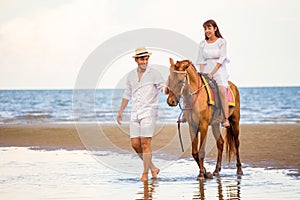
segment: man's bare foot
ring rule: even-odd
[[[161,169],[157,168],[156,169],[152,171],[151,169],[151,171],[153,179],[157,179],[158,177],[158,173],[159,175],[160,170]]]
[[[148,181],[148,172],[144,172],[143,174],[142,172],[142,178],[141,176],[140,181],[144,181],[142,182],[147,181]]]

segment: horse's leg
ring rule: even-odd
[[[200,168],[199,152],[198,147],[198,133],[193,133],[195,132],[190,131],[190,133],[192,144],[192,155],[198,166]]]
[[[239,147],[240,144],[239,139],[239,124],[237,123],[232,123],[232,125],[231,132],[232,130],[235,138],[235,142],[236,156],[237,164],[236,162],[237,169],[237,173],[238,175],[242,175],[243,174],[242,169],[241,160],[240,162]]]
[[[212,127],[213,134],[215,138],[217,146],[218,152],[216,167],[214,173],[213,171],[213,175],[218,176],[220,171],[221,171],[222,156],[223,150],[224,141],[221,134],[220,129],[220,128],[219,124],[213,124]]]
[[[198,154],[200,162],[199,163],[199,167],[200,171],[198,177],[198,179],[200,179],[204,178],[206,171],[205,167],[204,166],[205,149],[205,144],[207,133],[208,127],[208,123],[202,122],[199,128],[200,132],[200,147],[199,154]]]
[[[200,144],[200,148],[198,148],[199,140],[198,135],[199,137],[199,133],[196,133],[193,128],[194,127],[189,127],[192,144],[192,155],[198,166],[200,171],[198,177],[196,178],[201,179],[203,179],[205,174],[204,161],[205,149],[201,149],[201,147],[204,148],[202,144],[204,139],[203,140],[201,136],[200,138],[201,138]],[[201,135],[201,131],[200,134]]]

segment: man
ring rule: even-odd
[[[164,89],[165,83],[160,73],[156,70],[148,66],[148,61],[151,54],[146,48],[137,48],[133,57],[138,66],[128,74],[125,91],[117,118],[117,122],[121,124],[123,112],[130,99],[132,99],[132,108],[130,122],[130,135],[132,147],[142,160],[143,160],[144,170],[140,179],[142,181],[147,181],[149,169],[151,169],[152,177],[156,179],[160,170],[152,162],[151,140],[153,136],[158,110],[158,91]]]

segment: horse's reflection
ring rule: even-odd
[[[241,192],[240,186],[241,180],[239,176],[237,179],[231,180],[229,184],[224,187],[222,183],[222,179],[220,176],[218,179],[217,177],[217,182],[218,192],[216,196],[217,196],[219,200],[225,200],[223,199],[230,200],[240,200]],[[200,189],[193,195],[193,199],[199,199],[203,200],[208,198],[205,197],[205,193],[207,184],[205,183],[206,181],[204,178],[203,180],[199,180],[199,185],[198,189]],[[223,182],[228,182],[228,180],[223,180]]]
[[[241,190],[240,188],[241,178],[239,177],[231,179],[232,178],[225,178],[219,177],[213,180],[209,180],[204,179],[198,181],[198,185],[197,190],[193,195],[193,199],[197,199],[204,200],[208,198],[208,197],[204,195],[208,192],[210,197],[213,193],[211,192],[216,190],[214,189],[217,189],[217,193],[213,195],[216,197],[220,200],[240,200],[241,198]],[[150,200],[155,199],[157,198],[153,198],[153,194],[155,194],[155,190],[158,186],[158,181],[156,181],[152,180],[148,182],[144,182],[142,187],[143,189],[136,193],[141,197],[137,198],[139,200]],[[215,183],[211,184],[211,182],[209,181],[216,181]]]

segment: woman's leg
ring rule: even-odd
[[[228,119],[229,115],[228,98],[226,92],[226,87],[222,86],[217,87],[219,88],[219,92],[222,106],[224,112],[225,122],[224,120],[223,125],[226,129],[227,128],[230,126]]]

